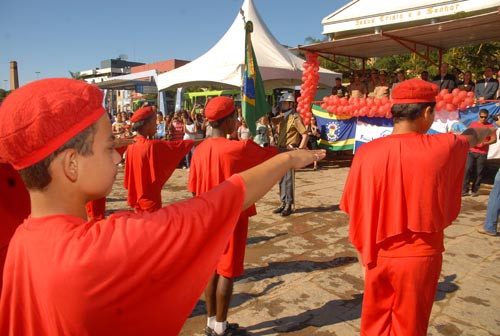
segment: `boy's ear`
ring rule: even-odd
[[[65,175],[71,182],[75,182],[77,180],[78,176],[78,152],[74,149],[68,149],[59,154],[63,156],[62,159],[62,168]]]

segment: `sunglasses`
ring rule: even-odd
[[[488,117],[486,116],[479,116],[480,119],[485,119]]]

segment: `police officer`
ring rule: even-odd
[[[307,129],[304,125],[301,118],[294,108],[295,99],[293,93],[284,93],[279,99],[281,115],[277,116],[272,119],[273,124],[279,124],[279,132],[277,144],[281,151],[296,149],[306,149],[308,140]],[[292,212],[292,204],[294,204],[294,171],[290,169],[279,182],[281,205],[272,212],[278,214],[279,213],[283,216],[289,216]]]

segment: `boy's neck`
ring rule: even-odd
[[[31,212],[30,216],[34,218],[56,215],[69,215],[82,218],[82,219],[87,220],[87,215],[84,202],[77,202],[74,197],[67,197],[59,192],[57,194],[59,195],[54,195],[49,191],[34,191],[30,190]]]

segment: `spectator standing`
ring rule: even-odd
[[[441,66],[439,74],[433,78],[433,83],[437,85],[440,91],[443,89],[447,89],[451,93],[454,88],[456,88],[456,79],[452,74],[448,74],[448,70],[449,66],[447,63],[443,63]]]
[[[489,146],[497,141],[496,136],[489,136],[475,146],[470,148],[468,154],[466,164],[464,179],[463,181],[462,196],[468,196],[469,194],[470,181],[474,175],[471,188],[471,194],[473,197],[478,196],[478,191],[480,186],[484,168],[487,158]],[[481,109],[478,115],[478,121],[472,123],[469,127],[474,128],[479,128],[486,127],[490,128],[494,126],[487,121],[488,115],[488,111],[485,109]],[[475,175],[473,173],[473,168],[476,167]]]
[[[472,75],[470,71],[465,71],[464,74],[464,79],[462,83],[458,85],[458,88],[463,91],[472,92],[474,92],[475,84],[472,80]]]
[[[365,98],[367,94],[367,88],[365,84],[361,81],[361,79],[360,75],[356,73],[354,76],[354,82],[348,87],[349,97],[360,98]]]
[[[403,70],[399,70],[396,74],[396,83],[395,81],[392,85],[392,89],[393,89],[404,81],[405,81],[405,74]]]
[[[171,127],[172,140],[174,141],[183,140],[184,138],[184,125],[182,117],[182,113],[183,112],[180,111],[176,112],[172,120]]]
[[[379,73],[377,69],[372,69],[370,78],[367,81],[367,90],[368,94],[372,94],[372,97],[375,89],[379,84]]]
[[[387,75],[385,71],[380,71],[379,76],[379,82],[377,86],[375,88],[373,93],[374,97],[374,98],[378,98],[389,97],[390,93],[389,84],[387,81]]]
[[[495,177],[492,191],[490,193],[488,203],[486,216],[485,220],[483,224],[477,226],[477,230],[479,233],[486,234],[492,236],[496,236],[498,227],[498,218],[500,215],[500,168]],[[496,126],[500,126],[500,119],[496,119]]]
[[[476,100],[481,103],[485,100],[491,100],[495,99],[499,85],[498,81],[492,77],[493,73],[492,67],[486,67],[484,71],[484,78],[478,81],[475,86],[475,91],[474,89]]]
[[[345,97],[347,94],[347,89],[346,87],[342,85],[342,82],[340,77],[337,77],[335,80],[335,85],[332,89],[332,93],[333,95],[337,95],[340,98]]]
[[[254,139],[254,141],[262,147],[266,147],[270,145],[269,126],[268,117],[266,116],[262,116],[258,121],[256,125],[256,135]]]
[[[183,116],[184,118],[184,135],[183,140],[196,140],[197,136],[197,127],[196,125],[191,118],[186,112]],[[193,152],[194,152],[194,146],[192,147],[190,151],[189,150],[185,157],[186,163],[186,168],[189,169]]]
[[[243,118],[241,121],[241,126],[239,126],[237,132],[238,136],[238,140],[244,140],[251,139],[252,137],[251,133],[245,120]]]
[[[422,71],[420,75],[421,79],[425,81],[429,81],[428,72],[429,71],[424,71],[426,70]]]
[[[154,136],[158,139],[165,139],[166,135],[166,125],[164,119],[163,113],[160,111],[156,113],[156,117],[157,129],[156,136]]]
[[[319,149],[318,144],[318,142],[321,138],[319,127],[318,127],[316,118],[313,114],[310,121],[311,122],[309,126],[308,127],[308,148],[312,150],[316,150]],[[313,170],[317,170],[317,161],[314,161],[313,168]]]

